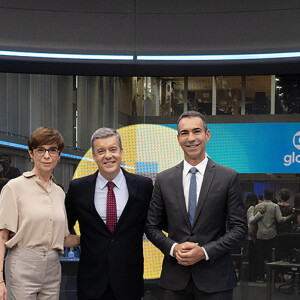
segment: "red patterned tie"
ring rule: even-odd
[[[117,215],[116,202],[115,195],[113,189],[115,185],[114,183],[109,181],[107,184],[108,185],[107,200],[106,222],[106,223],[110,231],[113,232],[117,222]]]

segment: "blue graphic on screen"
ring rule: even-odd
[[[233,124],[208,124],[211,134],[210,140],[207,144],[206,149],[207,154],[216,162],[234,169],[241,173],[300,173],[300,123],[235,123]],[[176,124],[168,125],[166,126],[177,130]]]
[[[137,162],[136,165],[136,171],[138,174],[149,173],[155,173],[155,175],[158,171],[158,163],[156,162]]]

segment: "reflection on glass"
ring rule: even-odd
[[[189,77],[188,80],[188,110],[194,110],[200,112],[205,115],[211,115],[212,113],[212,77]]]
[[[161,86],[162,92],[161,96],[160,109],[161,114],[160,115],[164,116],[169,115],[174,116],[178,116],[183,112],[184,104],[184,78],[182,77],[162,77],[161,80]]]
[[[276,76],[275,107],[275,114],[300,114],[300,75],[285,75],[283,76]]]
[[[184,102],[183,98],[184,90],[184,77],[132,77],[132,91],[131,116],[179,116],[183,112]]]
[[[216,76],[216,89],[217,87],[216,96],[216,115],[236,115],[240,114],[241,108],[241,99],[242,77],[240,76]]]
[[[271,75],[265,76],[246,76],[246,103],[245,114],[270,114],[270,110],[271,88]]]

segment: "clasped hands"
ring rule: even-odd
[[[194,264],[204,259],[205,259],[205,254],[203,248],[198,245],[198,243],[188,242],[183,242],[185,243],[177,244],[175,246],[173,252],[174,257],[177,259],[178,263],[184,266],[189,266]]]

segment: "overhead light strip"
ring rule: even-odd
[[[214,55],[137,55],[135,59],[142,61],[142,60],[153,61],[207,61],[248,60],[271,59],[291,58],[295,58],[300,57],[300,52],[282,52],[280,53],[267,53],[245,54],[236,54]],[[0,51],[0,56],[16,57],[31,58],[39,58],[60,59],[83,60],[134,60],[134,55],[107,55],[85,54],[52,53],[34,52],[12,51]]]
[[[246,60],[269,59],[292,58],[300,57],[300,52],[284,52],[280,53],[274,53],[240,54],[216,55],[138,55],[136,60],[159,61],[206,61],[239,60]]]
[[[85,60],[133,60],[133,55],[104,55],[84,54],[78,54],[56,53],[50,53],[34,52],[30,52],[8,51],[0,51],[0,56],[18,57],[39,58],[61,59]]]

